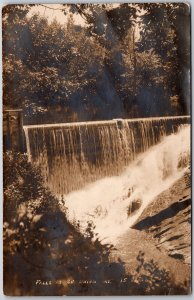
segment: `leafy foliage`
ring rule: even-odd
[[[59,209],[56,199],[43,187],[42,180],[37,170],[31,167],[25,155],[8,152],[4,157],[4,217],[4,264],[6,271],[4,280],[6,293],[12,294],[9,283],[13,278],[14,282],[12,287],[13,291],[19,294],[40,294],[43,286],[36,286],[36,280],[62,280],[64,285],[60,287],[54,285],[54,293],[61,294],[61,288],[65,289],[62,293],[72,293],[66,285],[68,280],[73,280],[76,282],[83,281],[89,278],[98,281],[102,282],[109,272],[110,267],[115,268],[115,272],[120,277],[123,273],[123,267],[119,264],[111,264],[109,261],[109,254],[112,246],[108,245],[102,246],[97,238],[93,241],[92,225],[88,224],[87,234],[84,238],[79,231],[79,226],[73,227],[67,220],[64,214]],[[46,291],[43,289],[42,293],[50,293],[50,290]],[[74,290],[79,287],[74,286]]]
[[[160,3],[156,4],[141,4],[140,6],[146,12],[142,15],[141,30],[141,37],[138,43],[138,49],[143,52],[152,49],[160,58],[163,71],[163,78],[162,82],[164,98],[169,100],[169,106],[171,109],[172,113],[177,113],[181,114],[185,112],[189,114],[189,104],[188,99],[190,98],[189,91],[189,80],[188,73],[190,62],[190,9],[188,4],[180,3]],[[176,104],[172,102],[175,97],[177,100]]]
[[[25,110],[26,123],[36,123],[42,117],[42,122],[56,122],[107,119],[123,117],[152,116],[189,113],[189,82],[188,71],[190,62],[189,17],[189,8],[187,4],[169,4],[159,3],[157,4],[121,4],[117,6],[110,4],[80,4],[64,5],[64,12],[68,17],[67,24],[61,25],[56,20],[49,24],[47,19],[34,14],[31,18],[25,16],[32,6],[26,5],[16,5],[6,6],[3,11],[3,51],[4,73],[4,106],[21,107]],[[83,17],[84,26],[74,25],[74,14]],[[180,24],[184,24],[184,31]]]

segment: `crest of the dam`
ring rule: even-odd
[[[10,110],[5,112],[4,117],[4,146],[6,150],[27,151],[29,161],[40,168],[42,174],[45,182],[52,192],[58,195],[67,193],[82,187],[87,183],[92,182],[102,177],[118,175],[123,169],[141,153],[147,151],[151,146],[155,145],[161,141],[163,137],[175,133],[182,127],[190,123],[190,116],[180,116],[130,119],[116,119],[104,121],[83,122],[54,124],[28,125],[23,125],[22,115],[22,111],[18,110]]]

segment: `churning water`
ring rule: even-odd
[[[102,242],[110,242],[114,244],[119,236],[123,234],[129,227],[133,225],[147,205],[160,193],[171,186],[177,179],[181,177],[189,165],[190,153],[190,128],[188,124],[180,127],[177,133],[164,137],[160,143],[152,147],[142,154],[139,154],[137,158],[129,164],[123,173],[119,176],[107,177],[87,185],[83,188],[77,191],[72,192],[65,196],[65,205],[68,209],[68,217],[70,221],[80,221],[83,232],[87,226],[88,221],[92,222],[95,226],[94,230],[99,236]]]
[[[114,243],[120,235],[124,233],[137,219],[148,204],[161,192],[166,189],[183,174],[189,163],[190,137],[189,116],[179,116],[177,117],[167,117],[140,119],[120,120],[65,124],[51,124],[27,126],[24,127],[29,160],[40,168],[46,186],[60,199],[65,199],[65,204],[60,201],[62,210],[68,208],[68,217],[71,222],[80,221],[81,227],[84,232],[88,222],[92,222],[101,240]]]

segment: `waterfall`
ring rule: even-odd
[[[176,132],[181,124],[186,124],[190,121],[188,116],[180,117],[167,117],[123,120],[117,119],[108,121],[69,123],[56,124],[34,125],[24,126],[26,141],[27,151],[29,159],[32,163],[40,168],[43,177],[46,185],[56,196],[67,194],[103,177],[119,175],[139,154],[145,152],[152,146],[160,142],[163,137]]]
[[[74,191],[64,196],[65,204],[61,202],[61,208],[66,209],[68,218],[72,222],[80,221],[80,227],[84,233],[88,222],[92,222],[95,226],[94,231],[98,236],[102,242],[116,244],[118,237],[122,235],[138,218],[149,203],[159,194],[170,187],[175,181],[181,177],[189,166],[190,160],[190,125],[180,126],[178,132],[162,138],[161,142],[141,154],[133,161],[129,164],[123,173],[118,176],[107,177],[87,185],[78,191]],[[149,132],[148,127],[143,124],[142,127],[145,140],[142,144],[143,149],[146,149],[154,139],[154,133],[149,141],[146,140]]]

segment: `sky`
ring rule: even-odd
[[[68,17],[68,15],[66,15],[60,10],[63,9],[63,5],[59,4],[44,4],[42,5],[37,5],[32,7],[28,14],[29,17],[33,15],[34,14],[39,13],[41,17],[42,16],[43,16],[47,18],[49,22],[52,22],[55,18],[59,23],[64,24],[66,24]],[[74,14],[73,16],[75,24],[78,25],[84,25],[84,21],[82,17],[80,15],[76,15]]]
[[[65,15],[62,10],[64,8],[62,4],[41,4],[43,5],[39,5],[33,6],[28,14],[28,16],[32,16],[34,14],[39,13],[41,17],[42,16],[46,17],[50,24],[55,18],[59,23],[63,24],[66,24],[68,17],[68,15]],[[85,21],[84,20],[81,16],[77,14],[73,14],[74,24],[83,26],[85,25]],[[119,3],[111,3],[112,6],[116,7],[120,5]]]

